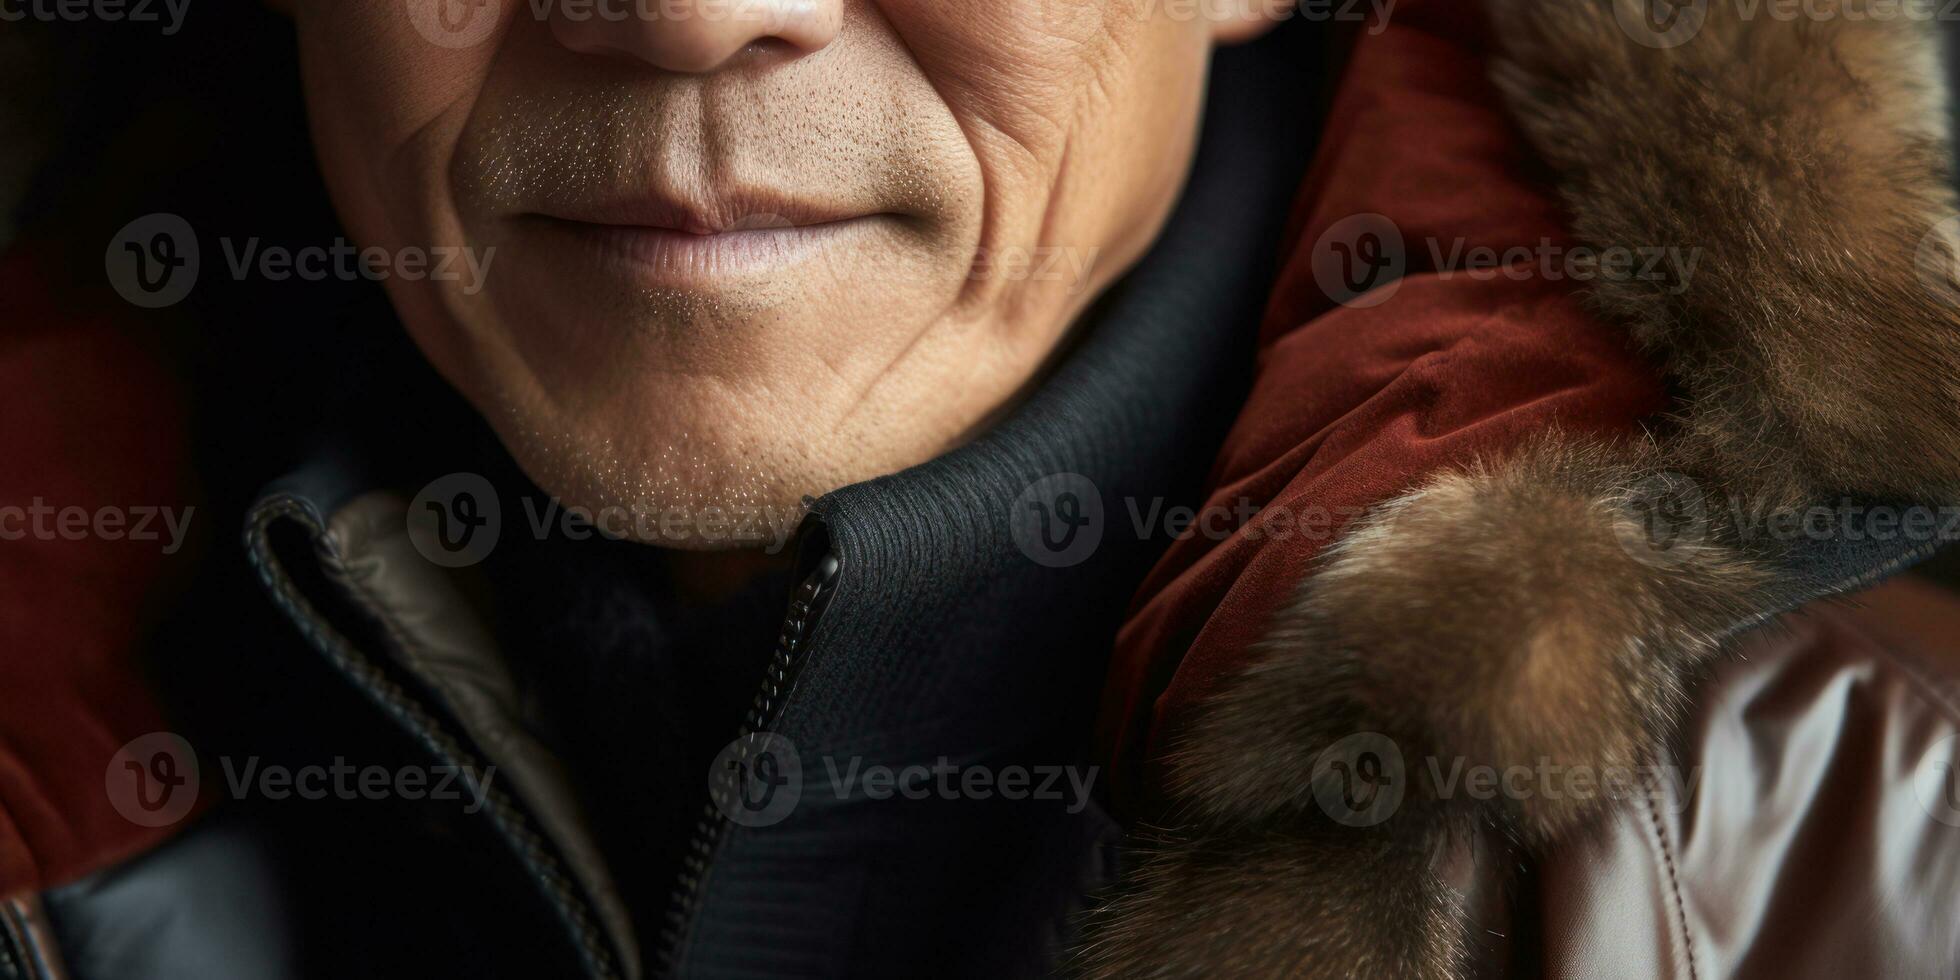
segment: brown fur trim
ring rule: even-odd
[[[1546,843],[1588,819],[1608,801],[1601,778],[1640,766],[1685,705],[1687,681],[1737,623],[1767,605],[1771,572],[1705,534],[1657,549],[1641,511],[1659,456],[1648,444],[1578,442],[1554,434],[1506,462],[1447,474],[1365,516],[1326,556],[1243,674],[1224,684],[1172,760],[1171,790],[1187,832],[1203,844],[1146,848],[1138,882],[1090,923],[1090,948],[1109,961],[1175,964],[1154,975],[1182,975],[1245,945],[1268,963],[1312,964],[1294,975],[1367,977],[1407,975],[1453,977],[1464,938],[1454,903],[1420,862],[1459,827],[1494,823],[1528,845]],[[1383,820],[1357,820],[1340,806],[1369,739],[1388,741],[1397,761],[1376,768],[1407,795]],[[1479,799],[1447,775],[1475,768],[1549,775],[1528,792]],[[1360,886],[1344,876],[1362,861],[1386,862]]]
[[[1493,73],[1525,133],[1557,171],[1577,235],[1597,246],[1692,249],[1694,271],[1670,281],[1601,278],[1590,290],[1593,303],[1663,358],[1684,393],[1677,462],[1739,494],[1761,495],[1778,507],[1845,491],[1932,501],[1960,497],[1960,292],[1954,284],[1960,225],[1942,224],[1955,215],[1945,91],[1935,23],[1923,16],[1870,16],[1869,5],[1820,0],[1805,6],[1823,17],[1772,17],[1770,4],[1684,3],[1672,36],[1640,26],[1650,0],[1490,0],[1503,58]]]
[[[1731,0],[1686,4],[1672,34],[1641,33],[1650,0],[1489,0],[1504,56],[1493,73],[1526,134],[1556,171],[1579,238],[1603,248],[1684,250],[1696,260],[1669,279],[1599,278],[1588,299],[1661,359],[1681,390],[1681,414],[1662,445],[1581,443],[1551,437],[1506,462],[1444,475],[1357,523],[1283,613],[1249,671],[1225,684],[1171,761],[1180,834],[1143,850],[1143,869],[1092,921],[1083,965],[1092,976],[1274,975],[1455,978],[1466,970],[1463,908],[1432,871],[1434,854],[1464,826],[1498,825],[1533,847],[1579,828],[1609,801],[1571,780],[1639,766],[1681,713],[1690,681],[1728,632],[1773,606],[1774,573],[1722,543],[1721,527],[1668,550],[1654,549],[1638,507],[1659,471],[1688,471],[1725,498],[1784,508],[1847,492],[1931,501],[1960,500],[1960,244],[1937,37],[1925,18],[1843,16],[1789,20]],[[1340,812],[1360,763],[1384,741],[1399,755],[1400,805],[1381,823]],[[1443,778],[1458,764],[1565,776],[1560,789],[1477,800]],[[1851,15],[1827,0],[1806,10]]]
[[[1439,476],[1422,489],[1380,507],[1345,535],[1276,623],[1250,669],[1213,702],[1173,761],[1172,789],[1207,822],[1268,821],[1314,805],[1311,781],[1319,754],[1344,736],[1375,731],[1393,739],[1401,750],[1500,769],[1539,762],[1621,768],[1634,766],[1684,704],[1684,678],[1738,622],[1768,604],[1769,571],[1704,534],[1666,550],[1654,548],[1641,514],[1655,460],[1651,448],[1631,443],[1601,444],[1549,437],[1507,462]],[[1507,814],[1530,839],[1548,840],[1588,815],[1585,799],[1514,801]]]
[[[1288,977],[1456,980],[1463,959],[1460,896],[1436,873],[1434,846],[1423,820],[1331,834],[1269,830],[1154,840],[1147,846],[1148,859],[1116,898],[1099,911],[1076,963],[1078,976],[1103,980],[1161,977]]]

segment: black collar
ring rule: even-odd
[[[797,745],[813,784],[833,765],[904,765],[1085,766],[1108,653],[1132,592],[1170,540],[1161,520],[1139,530],[1138,517],[1197,502],[1209,465],[1247,390],[1260,317],[1278,261],[1278,243],[1315,127],[1301,101],[1319,61],[1302,55],[1311,33],[1290,27],[1216,58],[1203,136],[1188,186],[1156,245],[1079,327],[1081,340],[1044,383],[995,428],[968,445],[908,471],[842,489],[815,502],[799,549],[807,569],[830,558],[838,569],[826,609],[800,650],[794,686],[770,704],[769,727]],[[1100,818],[1059,801],[1002,811],[982,805],[930,809],[864,808],[815,792],[799,811],[798,823],[823,839],[753,835],[738,827],[712,843],[714,873],[678,916],[687,956],[709,959],[759,943],[790,959],[827,945],[810,936],[751,935],[749,930],[806,929],[824,916],[784,924],[747,906],[743,882],[762,882],[772,894],[810,887],[810,908],[845,917],[822,935],[853,933],[866,949],[942,951],[977,922],[995,938],[1040,936],[1042,927],[1008,917],[1047,917],[1069,895]],[[421,710],[363,679],[380,668],[352,651],[285,570],[274,541],[278,525],[297,522],[323,554],[333,515],[375,487],[412,488],[452,470],[487,474],[506,503],[535,494],[482,424],[404,348],[397,331],[375,331],[359,334],[385,350],[351,353],[339,405],[323,409],[331,434],[299,469],[260,496],[248,534],[255,560],[294,619],[390,712],[406,717]],[[971,887],[927,905],[864,903],[864,896],[926,864]],[[1053,879],[990,882],[995,852],[1023,845],[1062,849],[1056,861],[1028,863]],[[1043,954],[984,940],[985,958],[1014,973]],[[788,872],[769,850],[797,840],[799,872]],[[586,905],[569,899],[553,902],[569,923],[588,917]],[[593,972],[604,974],[609,953],[580,938]],[[399,441],[403,431],[457,433],[452,439]],[[803,964],[818,974],[854,972],[828,960]],[[524,533],[522,514],[505,513],[505,533]],[[997,889],[1038,889],[1046,898],[1013,898]],[[407,405],[409,391],[437,392],[426,405]],[[394,380],[398,370],[422,372],[419,383]],[[700,792],[698,779],[685,778],[676,791]],[[875,847],[877,862],[855,859]]]

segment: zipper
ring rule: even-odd
[[[272,547],[270,529],[277,521],[293,520],[316,545],[330,541],[317,512],[292,496],[280,495],[259,503],[248,516],[246,543],[249,559],[276,606],[297,627],[302,636],[375,705],[440,762],[464,773],[485,771],[485,761],[437,715],[431,713],[420,696],[410,693],[383,667],[340,632],[308,600]],[[565,865],[554,843],[537,827],[528,809],[497,783],[464,777],[485,801],[484,813],[496,833],[512,850],[564,927],[587,975],[597,980],[616,980],[627,975],[590,899]],[[340,556],[329,548],[328,557],[339,562]]]
[[[841,563],[827,548],[791,596],[775,648],[759,687],[733,741],[743,743],[765,733],[776,722],[800,671],[817,622],[835,590]],[[696,916],[707,869],[724,836],[728,822],[717,802],[735,792],[740,777],[734,769],[717,770],[686,851],[672,896],[660,944],[659,971],[662,976],[673,976],[681,946]]]

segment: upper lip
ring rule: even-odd
[[[859,211],[764,190],[748,190],[708,195],[691,195],[660,191],[642,191],[571,202],[540,208],[538,212],[546,217],[596,225],[661,229],[702,236],[734,232],[822,225],[865,216]]]

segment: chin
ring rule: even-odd
[[[1024,371],[990,363],[978,336],[900,315],[882,323],[868,315],[840,316],[824,291],[791,289],[772,308],[757,310],[716,303],[718,316],[614,302],[603,280],[579,295],[547,274],[538,282],[500,281],[477,306],[456,306],[457,315],[404,318],[430,359],[490,424],[516,463],[563,514],[610,537],[690,551],[783,548],[807,514],[806,500],[925,461],[963,440],[975,413],[968,401],[1012,389]],[[856,299],[867,306],[905,307],[904,296],[864,289]],[[706,303],[714,293],[698,287],[683,294]],[[931,355],[904,361],[892,350]],[[867,365],[886,367],[866,376]]]
[[[539,512],[555,504],[554,527],[568,519],[612,538],[689,551],[782,550],[806,514],[805,502],[851,480],[814,466],[795,429],[754,424],[771,416],[706,412],[698,415],[666,409],[655,415],[619,404],[573,413],[504,403],[478,407],[497,420],[496,433],[522,469],[552,500],[536,504]],[[661,403],[671,391],[664,388],[644,400]]]

